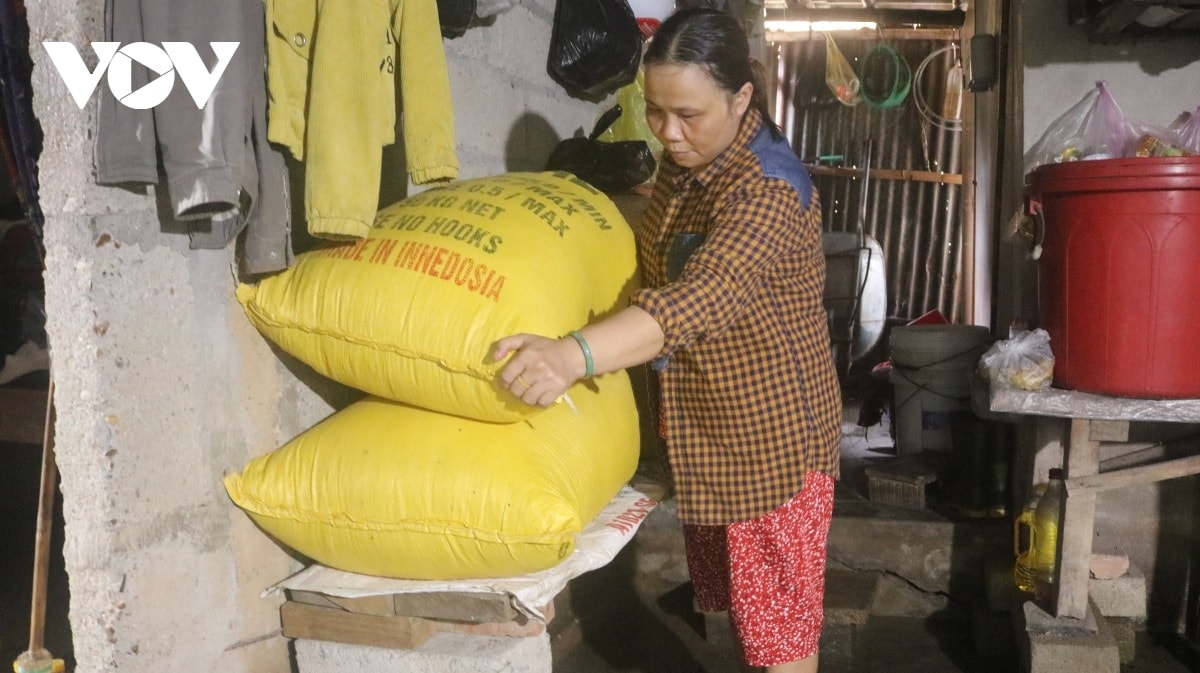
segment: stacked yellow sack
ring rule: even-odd
[[[268,535],[324,565],[353,572],[411,579],[458,579],[517,575],[549,568],[573,551],[576,536],[633,474],[639,455],[639,416],[626,372],[616,372],[577,384],[568,392],[579,413],[563,403],[546,410],[527,406],[495,384],[500,365],[491,360],[494,341],[513,333],[562,334],[623,306],[636,281],[633,233],[612,201],[567,173],[514,173],[460,182],[411,197],[381,211],[367,239],[299,255],[293,267],[255,285],[240,285],[237,295],[252,323],[269,339],[322,374],[372,395],[337,413],[277,450],[254,460],[224,481],[229,495]]]
[[[499,365],[491,360],[491,347],[498,338],[521,332],[558,336],[623,306],[637,278],[633,233],[610,198],[568,173],[515,173],[463,181],[413,196],[382,210],[366,240],[299,255],[293,267],[254,286],[239,286],[238,296],[253,324],[277,345],[326,376],[369,393],[437,411],[495,422],[515,422],[537,411],[495,386]]]
[[[225,477],[228,494],[264,531],[314,560],[334,568],[378,576],[417,579],[451,579],[514,576],[552,567],[574,551],[575,538],[632,475],[638,459],[638,417],[627,375],[622,370],[575,386],[569,391],[580,413],[560,404],[519,423],[494,424],[443,414],[373,397],[354,403],[275,451],[250,462],[240,474]]]

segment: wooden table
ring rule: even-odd
[[[1100,444],[1129,442],[1129,424],[1137,422],[1200,423],[1200,399],[1174,400],[1148,400],[1114,397],[1056,389],[1025,391],[992,384],[989,393],[989,410],[994,413],[1033,416],[1049,432],[1067,430],[1061,463],[1065,469],[1067,496],[1060,520],[1058,541],[1059,545],[1052,613],[1057,617],[1084,619],[1088,608],[1089,563],[1091,555],[1097,492],[1129,485],[1155,482],[1200,473],[1200,454],[1143,465],[1100,472]]]

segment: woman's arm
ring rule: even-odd
[[[583,346],[571,335],[555,339],[529,334],[518,334],[498,340],[494,355],[495,361],[513,355],[500,374],[500,385],[528,404],[546,407],[554,403],[578,380],[587,374],[587,360]],[[660,353],[664,343],[664,333],[657,321],[641,308],[630,306],[609,317],[577,330],[591,355],[593,376],[646,363]]]

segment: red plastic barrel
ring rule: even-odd
[[[1169,399],[1200,397],[1200,222],[1200,157],[1092,160],[1039,166],[1026,177],[1026,194],[1031,213],[1041,212],[1044,241],[1039,266],[1040,323],[1050,336],[1055,361],[1054,384],[1061,388],[1126,397]]]

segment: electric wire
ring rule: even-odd
[[[925,90],[922,79],[930,63],[941,54],[952,50],[957,51],[957,45],[952,45],[935,50],[923,59],[916,69],[913,76],[914,82],[912,98],[919,113],[929,124],[948,131],[962,131],[962,118],[947,118],[933,111],[925,97]]]

